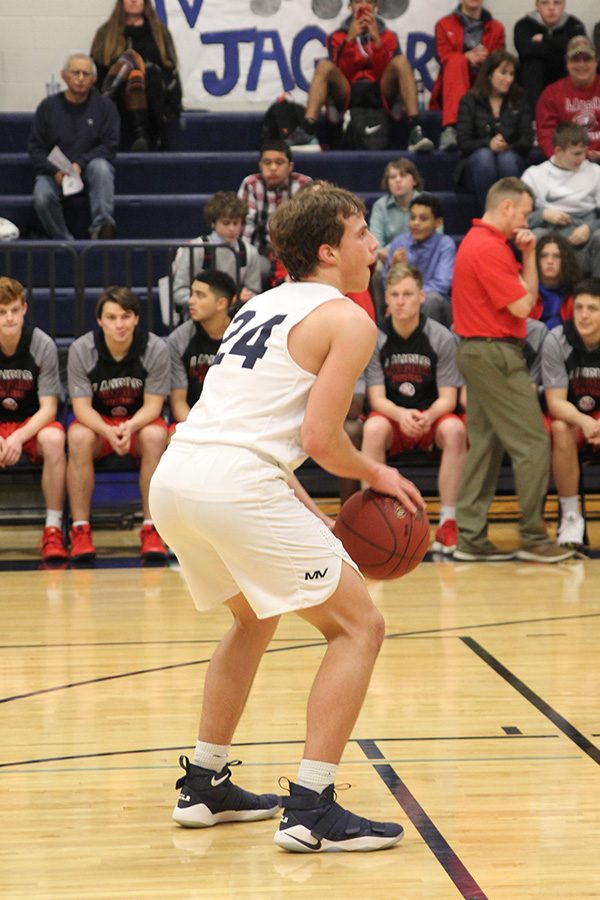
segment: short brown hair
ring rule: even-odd
[[[424,187],[424,181],[416,165],[410,160],[406,158],[399,158],[388,162],[384,170],[381,183],[381,190],[389,192],[389,180],[392,170],[397,170],[403,174],[411,174],[415,182],[415,190],[422,191]]]
[[[339,246],[345,231],[345,220],[355,215],[363,216],[367,213],[364,203],[350,191],[324,181],[314,185],[308,184],[291,198],[280,205],[269,220],[269,231],[276,254],[281,260],[293,280],[299,280],[312,274],[318,265],[318,250],[324,243],[334,247]]]
[[[490,211],[496,208],[503,200],[508,199],[514,201],[522,195],[527,194],[533,199],[531,191],[529,188],[521,179],[514,176],[509,176],[500,179],[492,185],[487,194],[486,198],[485,211]]]
[[[553,146],[563,150],[571,146],[588,146],[589,142],[589,135],[585,126],[579,125],[572,122],[560,122],[553,133]]]
[[[420,290],[423,286],[423,277],[421,272],[417,267],[402,263],[391,266],[387,273],[385,281],[385,287],[395,284],[404,279],[409,277],[414,279]]]
[[[4,276],[3,275],[0,279],[0,305],[7,305],[21,298],[24,304],[26,301],[25,289],[21,283],[15,279]]]
[[[140,313],[140,304],[138,298],[129,287],[114,285],[107,288],[100,296],[97,302],[95,312],[97,320],[101,318],[104,305],[108,302],[113,302],[118,304],[124,310],[129,310],[139,317]]]
[[[211,228],[220,219],[226,218],[231,219],[241,219],[243,223],[249,209],[246,202],[239,198],[235,192],[218,191],[209,199],[204,208],[204,216],[207,223]]]

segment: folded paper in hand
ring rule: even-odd
[[[48,155],[47,159],[60,170],[67,173],[63,179],[61,184],[63,195],[68,196],[82,191],[84,186],[81,178],[71,162],[60,149],[58,146],[54,146]]]

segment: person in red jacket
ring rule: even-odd
[[[357,99],[357,91],[374,84],[378,86],[382,105],[395,118],[401,114],[396,101],[400,102],[407,115],[410,130],[408,144],[409,151],[431,151],[434,144],[423,133],[418,112],[417,91],[413,70],[406,56],[402,55],[396,33],[386,27],[384,22],[377,14],[377,0],[349,0],[351,14],[338,29],[327,37],[326,44],[329,58],[318,61],[309,89],[304,122],[289,137],[290,146],[316,145],[316,123],[322,107],[326,105],[331,121],[340,121],[343,114]]]
[[[439,149],[453,150],[457,148],[456,124],[459,102],[474,82],[478,69],[492,51],[505,49],[505,27],[483,7],[483,0],[462,0],[451,14],[440,19],[435,26],[436,54],[441,68],[432,90],[430,109],[442,109],[442,132]]]
[[[594,162],[600,162],[600,76],[596,72],[597,62],[596,50],[592,40],[579,34],[567,43],[566,58],[567,76],[546,87],[539,98],[535,111],[538,145],[547,158],[551,157],[554,151],[554,133],[558,124],[562,122],[572,122],[587,129],[589,139],[587,157]]]

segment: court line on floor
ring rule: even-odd
[[[381,765],[373,761],[378,758],[384,760],[384,755],[373,740],[357,741],[366,757],[373,762],[374,768],[414,826],[439,863],[465,900],[488,900],[487,896],[463,863],[392,766],[387,763]]]
[[[193,745],[141,748],[66,755],[47,757],[0,763],[0,768],[82,759],[90,759],[167,752],[177,752],[186,751],[193,754]],[[557,739],[559,734],[520,734],[514,734],[435,736],[384,737],[373,739],[378,743],[407,743],[453,741],[464,742],[468,741],[521,740],[534,740]],[[298,745],[303,745],[304,739],[295,739],[241,742],[232,745],[234,753],[245,747],[262,747]],[[350,738],[349,743],[355,743],[360,745],[360,738]]]
[[[592,618],[600,618],[600,613],[583,613],[564,616],[546,617],[496,621],[492,622],[476,623],[400,632],[391,632],[386,634],[385,639],[395,639],[424,636],[443,636],[448,633],[459,631],[486,629],[507,626],[582,620]],[[67,647],[105,647],[128,646],[174,646],[192,644],[215,644],[220,642],[221,637],[208,640],[122,641],[43,643],[31,644],[0,644],[0,650],[27,649],[63,649]],[[266,653],[279,652],[283,649],[298,649],[303,646],[313,647],[326,644],[324,639],[316,641],[306,638],[306,644],[298,644],[288,648],[269,648]],[[285,638],[274,638],[273,641],[282,643],[303,640],[292,636]]]
[[[539,711],[557,728],[597,764],[600,765],[600,749],[559,713],[497,659],[475,640],[467,636],[462,636],[461,640],[468,647]]]
[[[102,676],[50,687],[15,695],[0,698],[0,704],[26,699],[45,694],[114,680],[172,670],[191,666],[207,664],[211,658],[176,663]],[[575,616],[559,617],[549,619],[517,620],[497,623],[483,623],[476,625],[451,626],[441,629],[427,629],[408,632],[401,632],[386,634],[386,639],[396,639],[404,637],[428,636],[437,635],[443,636],[447,633],[452,632],[504,626],[518,624],[528,624],[535,621],[557,621],[567,619],[580,619],[600,617],[600,613],[592,613]],[[284,647],[268,648],[264,655],[325,646],[326,641],[322,639]],[[458,636],[463,641],[465,636]]]

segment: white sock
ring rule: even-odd
[[[440,508],[440,517],[439,521],[440,525],[449,520],[456,520],[456,507],[452,506],[443,506],[443,504]]]
[[[143,519],[142,527],[149,525],[153,526],[153,520],[151,519]]]
[[[77,521],[73,521],[72,526],[73,528],[82,526],[87,525],[89,525],[89,520],[75,520]]]
[[[337,765],[331,763],[307,759],[302,759],[298,771],[297,784],[314,791],[320,793],[329,785],[335,782],[337,771]]]
[[[197,741],[195,749],[193,763],[198,766],[217,772],[221,771],[227,763],[229,757],[230,745],[220,745],[202,741]]]
[[[63,510],[56,510],[47,508],[46,514],[45,527],[54,527],[60,529],[62,528],[63,514]]]
[[[570,497],[559,497],[561,513],[563,517],[569,513],[579,514],[579,508],[578,503],[579,499],[577,495]]]

